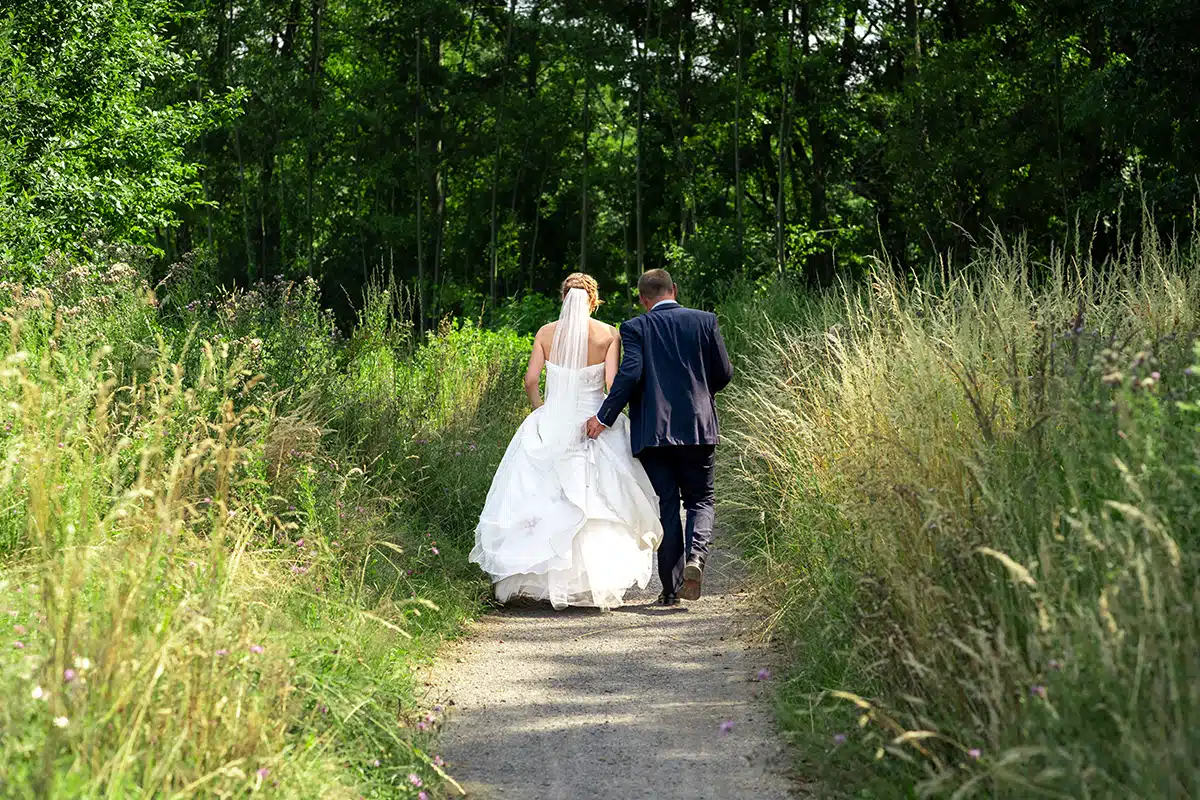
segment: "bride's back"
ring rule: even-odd
[[[587,354],[587,365],[592,366],[604,363],[607,353],[617,335],[617,330],[612,326],[594,319],[589,319]],[[552,349],[555,331],[559,323],[555,321],[543,326],[536,335],[536,341],[542,348],[547,360],[553,363],[555,359]]]

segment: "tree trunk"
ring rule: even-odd
[[[588,216],[588,190],[589,156],[591,81],[591,65],[589,56],[584,75],[585,89],[583,104],[582,179],[580,255],[579,266],[579,271],[587,272]]]
[[[321,65],[321,47],[322,19],[324,11],[324,0],[312,0],[310,8],[310,17],[312,28],[312,50],[310,60],[310,80],[309,95],[310,117],[306,162],[307,176],[307,249],[308,273],[310,277],[314,274],[315,254],[315,219],[314,200],[316,129],[320,100],[318,90]]]
[[[423,339],[426,318],[425,295],[425,267],[423,243],[424,238],[423,219],[424,160],[421,144],[422,111],[423,97],[421,70],[422,30],[418,25],[415,52],[416,106],[414,139],[417,180],[415,181],[416,225],[417,289],[418,333]]]
[[[736,29],[737,43],[737,69],[734,132],[735,197],[737,248],[740,269],[743,265],[744,259],[744,228],[741,165],[740,152],[740,124],[742,103],[744,0],[738,0]]]
[[[497,304],[498,272],[498,244],[497,197],[502,150],[501,146],[502,138],[500,126],[503,116],[503,105],[496,111],[496,143],[493,162],[490,211],[490,299],[493,310]],[[501,87],[500,104],[504,103],[506,96],[511,49],[512,35],[516,12],[516,0],[511,0],[508,11],[508,24],[505,49],[504,70]]]
[[[778,180],[776,208],[776,226],[777,268],[781,273],[786,269],[787,261],[785,232],[786,224],[786,201],[785,197],[786,169],[786,157],[790,135],[789,109],[791,89],[791,80],[794,40],[792,33],[793,8],[789,2],[784,18],[784,30],[788,38],[787,57],[782,70],[782,92],[777,153],[778,162],[777,171]]]
[[[637,263],[639,275],[645,272],[645,245],[643,201],[643,132],[644,100],[646,77],[646,64],[648,48],[649,25],[653,0],[648,0],[642,40],[639,54],[640,70],[637,99],[637,116],[635,186],[636,198],[635,202]]]

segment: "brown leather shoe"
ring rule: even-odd
[[[692,601],[697,600],[701,597],[703,573],[703,567],[699,561],[693,561],[686,564],[683,574],[683,583],[678,593],[679,597]]]

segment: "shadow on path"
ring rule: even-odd
[[[758,670],[770,666],[771,652],[746,635],[739,572],[730,558],[718,550],[706,574],[705,598],[678,608],[660,608],[653,604],[657,584],[626,598],[630,605],[611,612],[574,608],[555,613],[547,604],[504,609],[479,620],[466,640],[455,647],[432,672],[430,701],[455,706],[441,744],[452,773],[474,798],[544,798],[551,800],[638,798],[713,800],[749,797],[766,800],[795,796],[786,776],[788,757],[774,732],[768,684],[757,681]],[[722,723],[733,723],[728,733],[722,733]]]

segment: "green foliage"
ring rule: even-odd
[[[204,131],[228,115],[228,105],[204,98],[164,103],[157,88],[189,80],[189,62],[163,34],[160,26],[176,14],[176,4],[162,0],[107,0],[103,2],[15,0],[0,16],[0,145],[0,269],[45,281],[51,276],[30,274],[28,268],[54,249],[77,251],[84,243],[81,234],[97,230],[96,237],[152,245],[161,231],[174,222],[178,208],[201,200],[197,165],[186,156],[186,148]]]
[[[814,297],[780,285],[763,297],[733,301],[725,312],[742,350],[739,384],[725,410],[737,456],[726,462],[724,494],[778,608],[778,628],[796,666],[781,693],[785,721],[809,753],[820,753],[839,783],[851,770],[861,778],[846,787],[869,796],[998,796],[1176,797],[1196,793],[1197,702],[1188,677],[1200,671],[1200,635],[1194,607],[1200,572],[1197,497],[1196,334],[1200,326],[1200,265],[1196,251],[1164,246],[1151,228],[1120,260],[1093,266],[1085,253],[1061,254],[1040,266],[1023,246],[978,250],[970,277],[900,282],[881,266],[870,285]]]

